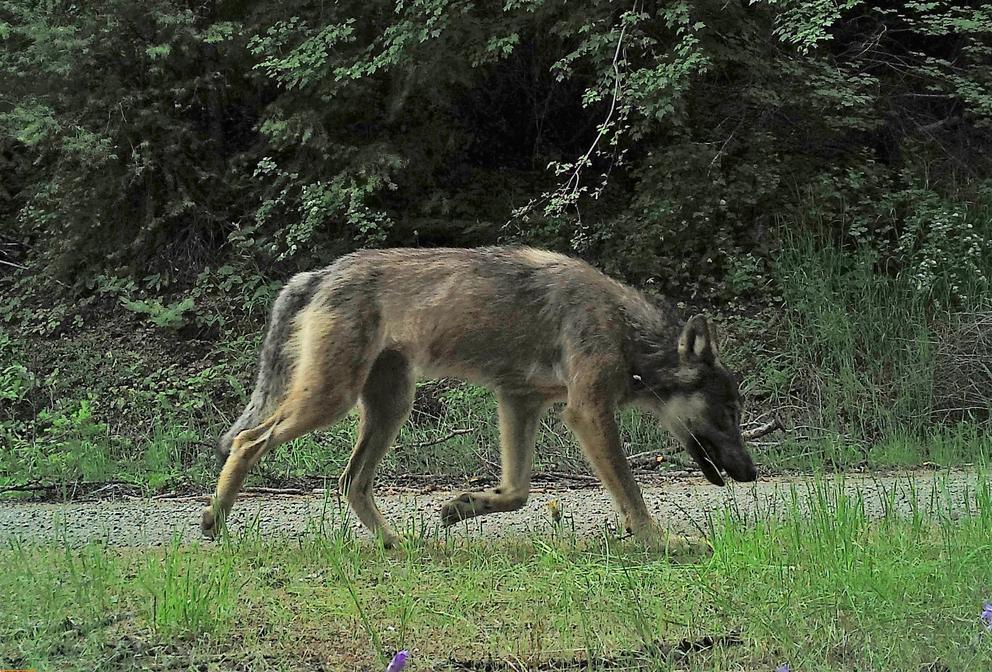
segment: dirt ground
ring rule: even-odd
[[[708,515],[718,520],[729,510],[746,520],[769,518],[794,505],[803,508],[812,497],[837,494],[839,485],[849,494],[860,496],[869,517],[880,517],[890,507],[903,514],[911,512],[913,501],[922,510],[936,508],[963,516],[974,510],[974,492],[980,476],[973,471],[955,470],[811,477],[807,476],[776,477],[751,484],[732,484],[719,489],[694,476],[644,482],[644,496],[652,513],[671,529],[685,533],[699,532],[706,528]],[[197,527],[203,498],[187,497],[174,499],[127,498],[63,503],[0,502],[0,542],[54,542],[71,547],[97,540],[112,546],[166,545],[178,537],[187,542],[201,538]],[[480,517],[450,529],[452,534],[491,537],[549,532],[551,525],[549,501],[558,500],[564,528],[579,535],[592,535],[616,528],[618,520],[606,491],[593,483],[587,487],[560,489],[547,485],[536,488],[523,510]],[[234,534],[255,528],[262,536],[295,535],[320,529],[335,530],[348,524],[363,537],[369,537],[335,494],[317,491],[310,495],[245,495],[237,502],[229,523]],[[376,495],[381,509],[400,533],[432,535],[440,534],[439,513],[441,505],[458,492],[392,491],[380,489]]]

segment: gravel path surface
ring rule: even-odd
[[[969,471],[918,471],[880,476],[850,475],[843,477],[782,477],[719,488],[707,484],[700,478],[687,478],[645,485],[644,492],[650,511],[661,521],[684,533],[705,525],[707,514],[733,510],[749,518],[775,516],[795,500],[801,508],[818,492],[836,493],[841,486],[849,494],[861,494],[868,516],[883,516],[889,501],[901,515],[909,512],[914,499],[924,511],[935,507],[958,516],[974,510],[974,493],[980,477]],[[178,535],[185,541],[199,539],[198,521],[203,500],[196,498],[160,500],[134,499],[62,503],[34,503],[0,502],[0,543],[50,541],[74,547],[96,539],[114,546],[165,545]],[[566,527],[581,535],[595,534],[616,526],[617,520],[608,496],[599,486],[558,491],[547,487],[536,490],[522,511],[492,514],[452,528],[453,534],[493,537],[511,534],[546,533],[550,525],[548,501],[558,499]],[[262,536],[292,535],[320,528],[322,519],[326,529],[351,524],[364,537],[369,536],[342,507],[336,496],[316,494],[308,496],[257,495],[240,498],[231,516],[230,527],[235,534],[255,525]],[[399,532],[419,530],[437,534],[440,506],[457,493],[439,491],[424,494],[377,492],[380,507]]]

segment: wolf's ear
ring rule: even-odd
[[[678,351],[681,361],[688,363],[702,362],[708,364],[713,364],[717,358],[716,331],[715,327],[709,323],[703,315],[697,314],[689,319],[684,327],[678,343]]]

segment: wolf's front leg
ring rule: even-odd
[[[522,507],[528,499],[537,429],[548,402],[543,396],[512,394],[500,390],[497,394],[501,444],[501,478],[499,486],[489,491],[464,493],[444,504],[441,514],[442,522],[446,527],[472,517],[494,512],[516,510]]]
[[[565,422],[577,437],[589,462],[608,491],[625,522],[626,529],[649,548],[673,552],[694,549],[698,544],[664,530],[650,515],[645,504],[641,490],[634,478],[621,446],[619,430],[615,416],[615,406],[607,401],[586,397],[570,392],[570,401],[563,414]]]

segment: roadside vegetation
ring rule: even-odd
[[[982,2],[756,0],[751,2],[562,0],[365,0],[256,2],[163,0],[0,0],[0,505],[89,494],[204,494],[217,476],[212,445],[247,401],[268,309],[285,279],[362,247],[528,244],[575,254],[688,314],[706,310],[720,326],[723,358],[743,376],[747,428],[779,417],[787,429],[751,444],[763,473],[936,466],[985,470],[992,431],[992,18]],[[810,477],[815,505],[763,511],[745,520],[732,509],[711,519],[712,556],[658,557],[610,534],[578,540],[561,521],[519,539],[466,542],[413,529],[405,547],[391,552],[353,537],[340,519],[325,519],[300,538],[264,538],[253,530],[212,545],[172,543],[156,549],[13,543],[0,552],[0,667],[45,670],[382,670],[395,650],[408,649],[412,671],[621,669],[815,672],[828,670],[949,672],[992,669],[992,494],[986,481],[967,496],[966,516],[939,506],[869,522],[861,501]],[[382,478],[487,479],[499,472],[494,400],[484,390],[445,379],[419,385],[413,415],[383,465]],[[336,426],[278,448],[251,475],[250,485],[306,488],[336,482],[356,436],[354,416]],[[558,481],[588,472],[578,448],[553,411],[541,426],[536,468]],[[630,455],[671,447],[647,417],[625,411],[622,437]],[[939,487],[918,497],[941,503],[952,494]],[[676,453],[651,467],[682,469]]]
[[[745,421],[750,427],[777,415],[788,430],[757,442],[753,449],[764,470],[973,464],[990,440],[988,390],[992,388],[992,304],[982,286],[969,287],[969,303],[941,309],[934,294],[920,295],[909,278],[881,276],[871,254],[819,247],[811,236],[786,240],[767,277],[773,295],[766,305],[727,303],[713,306],[720,318],[724,358],[744,376]],[[268,301],[261,301],[244,309],[256,330],[229,330],[219,339],[186,338],[181,330],[160,328],[105,302],[109,317],[94,308],[86,314],[96,323],[46,338],[7,328],[0,335],[0,392],[5,410],[0,425],[0,487],[45,486],[26,495],[63,496],[85,492],[87,485],[116,481],[138,493],[209,490],[216,472],[213,444],[250,395]],[[456,478],[498,475],[498,442],[494,400],[487,391],[453,381],[421,383],[413,415],[383,465],[384,474],[433,474]],[[260,465],[251,482],[279,486],[319,485],[322,478],[336,479],[351,452],[357,419],[354,415],[333,428],[280,447]],[[573,439],[552,408],[541,428],[538,471],[587,473],[587,467]],[[649,417],[632,411],[624,413],[624,441],[630,454],[676,449]],[[684,468],[675,457],[659,468]]]
[[[706,310],[720,319],[727,358],[744,375],[750,422],[780,416],[790,431],[757,446],[765,469],[969,462],[988,435],[992,340],[992,151],[992,18],[972,3],[628,2],[540,0],[489,4],[446,0],[251,3],[108,0],[78,4],[1,0],[0,10],[0,487],[35,486],[47,496],[65,484],[118,480],[149,491],[201,488],[211,478],[211,444],[245,401],[266,313],[284,279],[362,246],[528,243],[576,254],[689,312]],[[493,401],[479,390],[447,381],[420,386],[415,414],[387,465],[394,473],[491,474],[494,455]],[[349,452],[353,422],[286,446],[254,478],[276,484],[336,473]],[[551,418],[544,427],[539,469],[572,471],[586,468],[561,425]],[[630,415],[625,438],[633,454],[665,445],[652,425]]]
[[[410,651],[410,670],[796,670],[980,670],[992,666],[992,569],[985,559],[992,550],[992,494],[985,479],[974,492],[951,494],[937,480],[932,491],[911,491],[911,514],[894,516],[894,492],[882,520],[868,521],[862,501],[837,486],[811,480],[808,511],[793,503],[741,519],[731,509],[711,519],[712,556],[658,557],[610,534],[576,540],[564,517],[529,536],[495,542],[457,540],[410,529],[406,546],[391,552],[352,537],[348,526],[332,514],[299,538],[263,538],[250,530],[216,545],[172,545],[151,549],[110,549],[96,543],[79,549],[18,545],[1,550],[0,660],[8,666],[52,670],[130,669],[381,670],[396,650]],[[972,515],[954,519],[950,514],[953,497],[962,497]]]

